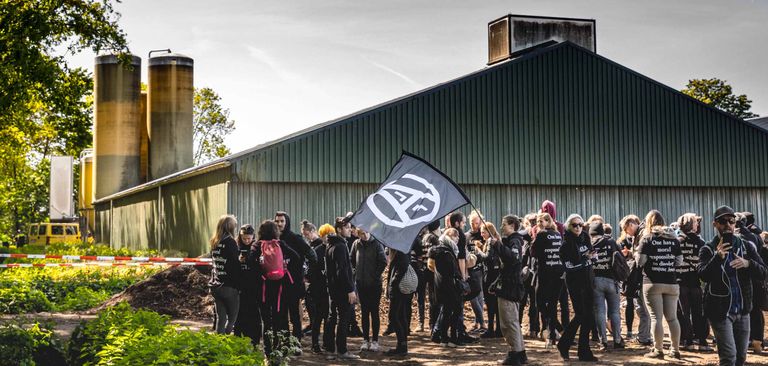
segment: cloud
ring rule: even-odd
[[[269,54],[266,50],[251,46],[246,46],[251,57],[264,64],[270,68],[281,80],[291,83],[297,83],[301,84],[306,82],[303,77],[287,68],[279,61]]]
[[[370,60],[366,58],[364,59],[374,66],[391,74],[396,76],[409,84],[420,88],[422,86],[406,75],[399,72],[389,67],[379,63]]]

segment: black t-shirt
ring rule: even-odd
[[[701,237],[693,232],[688,234],[683,234],[678,238],[680,245],[680,251],[683,257],[683,264],[677,269],[678,275],[678,284],[689,287],[696,287],[700,286],[697,270],[699,263],[699,252],[701,248],[705,243]]]
[[[538,269],[540,274],[556,275],[557,276],[562,275],[563,271],[563,266],[560,257],[560,248],[562,245],[562,237],[557,231],[551,230],[546,230],[538,232],[532,246],[532,251],[538,262]]]
[[[653,235],[644,237],[638,245],[638,251],[647,256],[647,261],[643,268],[643,284],[677,284],[677,273],[675,263],[675,257],[681,255],[680,245],[677,239],[668,235],[654,233]]]
[[[615,241],[608,236],[604,236],[598,241],[594,243],[594,248],[597,258],[593,266],[596,277],[601,277],[614,279],[614,276],[612,268],[612,258],[614,254],[618,249]]]
[[[459,260],[466,259],[467,257],[467,241],[465,236],[463,235],[459,235],[458,240],[457,246],[458,248],[458,252],[457,259]]]

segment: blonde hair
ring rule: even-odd
[[[599,215],[591,215],[586,222],[589,224],[593,223],[593,222],[598,220],[602,223],[605,223],[605,221],[603,217]]]
[[[554,221],[551,216],[547,213],[542,212],[537,214],[537,224],[538,226],[538,221],[541,220],[547,221],[550,223],[549,225],[544,227],[544,229],[548,229],[557,230],[557,227]]]
[[[642,237],[651,236],[654,228],[657,227],[664,226],[665,224],[664,219],[661,213],[657,210],[652,210],[648,212],[645,218],[645,226]]]
[[[223,239],[229,236],[234,238],[237,227],[237,221],[235,216],[225,214],[220,217],[218,221],[214,235],[210,239],[210,246],[211,250],[215,249],[216,245]]]
[[[496,240],[500,242],[501,238],[494,224],[489,222],[485,222],[485,225],[481,225],[481,231],[486,230],[490,235],[492,237]]]
[[[318,230],[318,235],[323,238],[330,234],[336,233],[335,232],[335,228],[331,225],[327,223],[322,225],[321,225],[319,229]]]
[[[471,224],[471,221],[475,218],[479,218],[484,221],[485,219],[483,215],[476,209],[473,209],[468,217],[468,220]]]

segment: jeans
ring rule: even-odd
[[[503,334],[505,339],[513,352],[520,352],[524,350],[523,336],[519,320],[519,303],[511,301],[498,297],[497,303],[498,305],[498,316],[500,320],[500,330]]]
[[[608,341],[606,331],[606,302],[607,304],[607,312],[611,322],[613,342],[617,344],[621,342],[620,298],[618,284],[611,278],[597,276],[595,280],[594,296],[597,331],[601,342],[606,344]]]
[[[642,291],[639,291],[639,298],[634,299],[635,307],[639,322],[637,335],[639,341],[644,343],[651,340],[651,332],[650,317],[647,306],[645,302],[645,297]]]
[[[703,315],[703,300],[702,289],[697,286],[684,286],[680,285],[680,293],[678,317],[681,327],[681,342],[686,345],[691,345],[694,338],[698,339],[700,345],[706,345],[706,320]]]
[[[379,306],[382,293],[382,288],[380,283],[378,286],[366,287],[358,287],[358,292],[360,299],[363,337],[365,341],[370,341],[369,330],[372,330],[372,341],[378,341],[378,335],[380,327],[380,321]]]
[[[217,319],[216,332],[220,334],[229,334],[233,331],[237,318],[239,310],[239,291],[235,288],[223,285],[212,289],[212,295],[215,301],[215,307]]]
[[[663,351],[663,340],[664,334],[662,318],[666,319],[670,331],[671,341],[671,350],[679,352],[680,336],[680,325],[677,319],[677,305],[680,291],[678,284],[643,284],[643,290],[646,304],[650,313],[651,321],[651,326],[653,330],[653,334],[654,348],[659,351]]]
[[[485,326],[484,316],[483,318],[484,296],[482,290],[476,297],[470,300],[471,307],[474,313],[475,317],[475,323],[480,325],[481,327]]]
[[[717,350],[721,366],[740,366],[744,364],[749,343],[750,327],[750,314],[745,315],[729,316],[721,320],[714,320],[710,319],[710,324],[717,342]]]

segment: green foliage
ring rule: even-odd
[[[264,333],[264,338],[269,337],[272,339],[273,349],[268,359],[269,365],[276,366],[287,366],[291,356],[301,349],[300,342],[287,331],[276,332],[272,331]]]
[[[48,205],[49,159],[52,155],[77,155],[91,144],[92,115],[91,110],[92,77],[88,71],[81,68],[71,68],[67,65],[66,56],[89,50],[122,54],[128,51],[125,35],[118,25],[119,13],[115,12],[111,0],[76,0],[64,1],[30,0],[28,1],[0,1],[0,91],[0,156],[4,156],[0,163],[0,232],[12,236],[27,223],[40,221],[47,216]]]
[[[224,108],[220,105],[221,99],[219,95],[210,88],[204,88],[200,89],[195,89],[194,95],[193,122],[194,160],[195,166],[211,160],[229,155],[230,151],[224,144],[224,138],[235,130],[234,121],[229,119],[229,110]]]
[[[264,360],[263,353],[255,349],[248,338],[214,334],[203,331],[196,332],[185,330],[179,331],[169,323],[169,318],[150,311],[142,310],[132,310],[125,302],[99,313],[97,318],[91,321],[82,323],[75,329],[68,348],[68,356],[71,364],[84,365],[262,365]]]
[[[162,267],[83,267],[79,268],[69,267],[46,267],[42,268],[12,268],[2,271],[0,277],[0,313],[18,313],[48,311],[55,309],[62,310],[83,310],[94,306],[131,285],[148,277],[160,271]],[[88,297],[78,298],[78,291],[81,296]]]
[[[47,298],[43,292],[20,282],[17,282],[8,287],[4,282],[0,288],[0,313],[9,314],[15,314],[33,312],[49,311],[53,309],[53,305]]]
[[[13,323],[0,326],[0,362],[0,366],[21,365],[35,365],[34,356],[42,347],[54,347],[58,349],[59,345],[52,336],[54,335],[50,324],[46,325],[42,325],[36,322],[30,326],[25,327],[20,324]]]
[[[709,79],[694,79],[690,80],[682,92],[706,104],[711,105],[721,110],[743,119],[756,117],[759,115],[750,112],[752,101],[744,94],[738,96],[734,94],[731,86],[726,81],[715,78]]]
[[[82,286],[78,287],[72,292],[66,294],[62,302],[56,306],[56,310],[61,311],[81,311],[93,308],[110,298],[110,293],[104,290],[93,290],[89,287]]]

